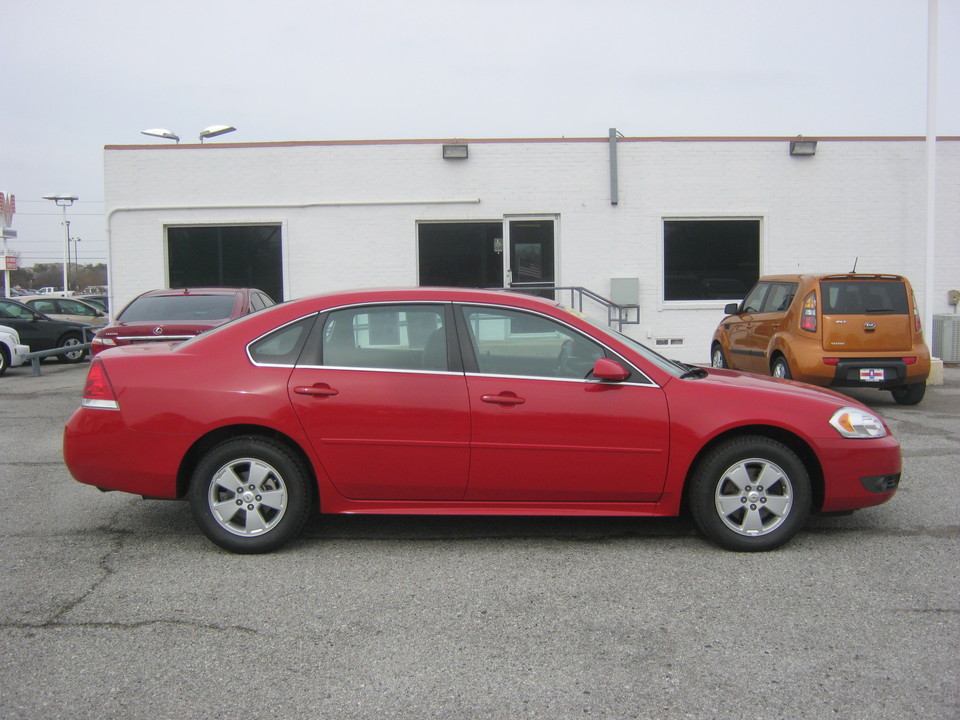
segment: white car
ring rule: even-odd
[[[20,339],[18,334],[14,329],[7,326],[0,325],[0,375],[3,375],[8,367],[16,367],[22,365],[25,361],[24,356],[30,351],[29,347],[20,343]]]

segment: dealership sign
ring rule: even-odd
[[[3,227],[9,227],[12,223],[12,218],[15,212],[15,197],[12,193],[8,196],[1,192],[0,193],[0,212],[2,212],[3,220]]]

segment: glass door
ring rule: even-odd
[[[504,258],[506,283],[508,287],[519,291],[528,292],[553,299],[554,295],[552,291],[556,284],[555,239],[555,217],[521,217],[507,218],[504,223],[507,251]]]

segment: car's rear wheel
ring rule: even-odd
[[[66,334],[61,340],[59,347],[64,348],[78,348],[56,356],[58,361],[62,363],[76,363],[82,361],[86,355],[87,349],[77,347],[83,344],[83,338],[78,334]]]
[[[0,376],[2,376],[6,371],[10,364],[8,353],[6,346],[0,344]]]
[[[688,494],[689,505],[695,522],[702,533],[720,546],[737,551],[766,551],[782,546],[797,533],[810,513],[811,492],[809,475],[802,461],[791,449],[779,442],[763,436],[745,436],[726,440],[711,450],[699,463],[693,474]]]
[[[283,445],[267,438],[246,436],[223,441],[205,454],[194,470],[188,495],[193,515],[202,532],[217,545],[235,553],[261,553],[275,550],[299,533],[308,515],[311,496],[308,473],[302,461]]]
[[[727,368],[728,366],[726,358],[720,343],[714,343],[711,353],[711,365],[715,368]]]
[[[772,376],[775,377],[785,379],[792,379],[792,374],[790,370],[788,362],[784,356],[780,355],[775,358],[772,364],[771,371]]]
[[[916,405],[922,400],[925,394],[926,382],[923,382],[900,386],[892,389],[891,393],[894,399],[898,404],[905,405]]]

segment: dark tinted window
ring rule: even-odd
[[[908,314],[908,305],[905,284],[899,281],[822,281],[821,286],[821,294],[824,314]]]
[[[736,299],[744,298],[746,290],[756,282],[759,275],[760,235],[760,219],[672,219],[664,221],[664,301]]]
[[[203,322],[229,318],[236,301],[236,295],[180,295],[178,296],[143,297],[135,300],[122,312],[118,319],[122,321],[164,321]]]

